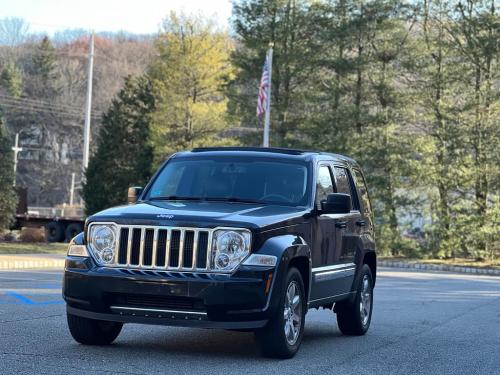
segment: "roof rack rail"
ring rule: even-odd
[[[317,153],[319,152],[296,149],[285,148],[265,147],[245,147],[230,146],[226,147],[200,147],[192,149],[192,152],[198,152],[221,151],[245,151],[258,152],[277,153],[293,155],[299,155],[307,153]]]

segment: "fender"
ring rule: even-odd
[[[368,254],[373,255],[373,259],[375,260],[374,264],[368,264],[372,270],[373,282],[373,287],[375,287],[376,275],[376,252],[374,249],[374,242],[372,238],[364,235],[361,235],[357,242],[356,252],[355,257],[356,271],[351,288],[351,292],[355,292],[355,289],[359,282],[360,272],[364,263],[365,258]],[[353,302],[355,297],[355,293],[352,293],[348,300]]]
[[[80,245],[84,245],[85,244],[84,237],[84,232],[81,232],[73,238],[70,242],[70,244]]]
[[[272,296],[276,294],[282,293],[285,286],[285,278],[291,262],[295,259],[301,259],[307,262],[307,278],[303,283],[307,285],[306,290],[307,295],[306,300],[309,298],[311,285],[311,249],[301,236],[293,234],[286,234],[268,238],[260,248],[253,253],[268,255],[273,255],[277,257],[277,263],[267,304],[265,310],[270,309],[272,312],[277,306],[279,299]]]

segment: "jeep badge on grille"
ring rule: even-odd
[[[171,219],[175,216],[173,215],[159,214],[158,213],[157,218],[162,219]]]

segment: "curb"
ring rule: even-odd
[[[39,269],[37,268],[44,269],[50,268],[57,269],[63,269],[65,264],[65,259],[41,259],[39,260],[14,260],[0,261],[0,270],[26,269]]]
[[[382,261],[377,261],[377,265],[382,267],[403,268],[416,270],[437,271],[442,271],[458,273],[477,274],[481,275],[500,276],[500,269],[485,268],[465,267],[461,266],[439,265],[418,263],[414,263],[393,261],[388,261],[380,260]]]

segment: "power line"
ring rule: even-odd
[[[66,105],[53,104],[46,102],[39,101],[28,99],[14,98],[5,96],[0,94],[0,103],[21,109],[25,109],[25,106],[36,109],[47,110],[51,110],[56,111],[60,113],[74,116],[83,117],[83,108]],[[95,119],[99,119],[100,115],[95,114],[91,116]]]
[[[45,101],[26,98],[17,98],[12,96],[1,94],[0,95],[0,99],[12,101],[22,103],[37,105],[55,107],[65,110],[77,111],[78,112],[83,111],[83,108],[78,106],[68,105],[64,104],[52,103]]]
[[[39,108],[22,106],[18,104],[6,103],[5,102],[0,104],[0,106],[23,111],[30,112],[35,112],[49,114],[53,115],[56,114],[60,114],[75,118],[81,119],[83,115],[80,115],[73,113],[66,112],[49,108]],[[99,120],[98,116],[97,118],[96,116],[95,120]],[[75,126],[77,125],[72,125]]]
[[[40,106],[22,103],[17,103],[9,101],[0,101],[0,105],[3,106],[12,108],[20,110],[27,110],[42,111],[53,114],[56,113],[71,116],[78,118],[83,118],[83,111],[80,113],[69,111],[54,107],[46,106]],[[98,120],[100,117],[97,115],[93,115],[93,118]]]

